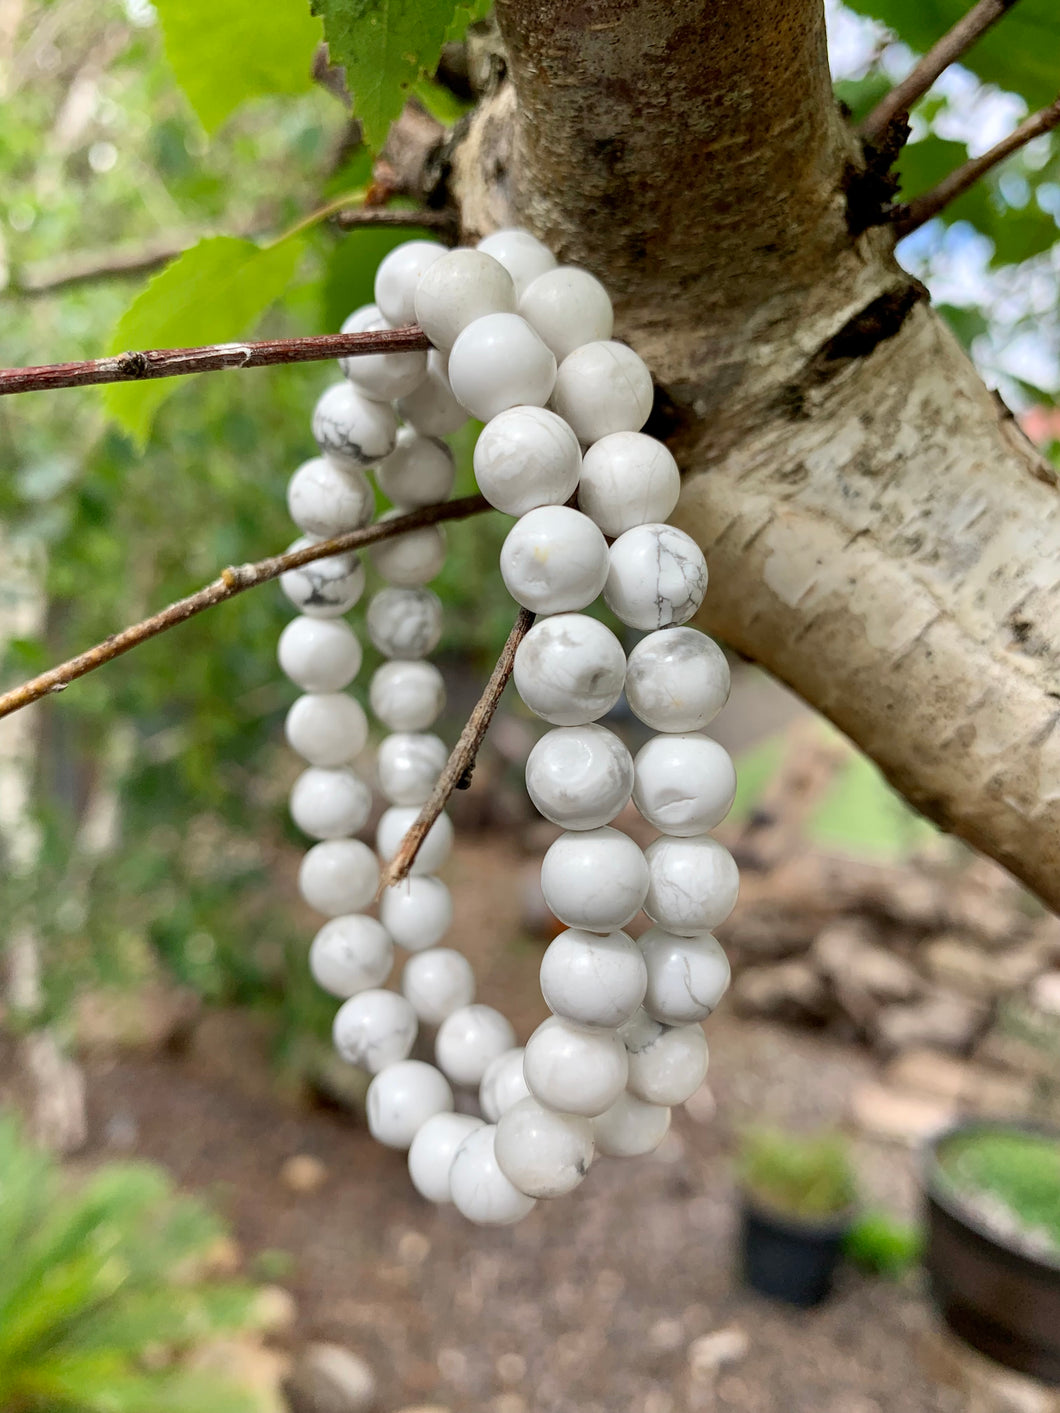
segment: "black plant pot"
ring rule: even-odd
[[[745,1194],[741,1214],[741,1249],[744,1278],[751,1287],[763,1294],[801,1308],[809,1308],[822,1302],[831,1291],[835,1272],[851,1221],[849,1211],[816,1221],[805,1220],[777,1213],[762,1206]]]

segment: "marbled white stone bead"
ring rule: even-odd
[[[441,602],[436,594],[426,588],[404,588],[388,587],[378,592],[370,600],[366,616],[366,624],[372,644],[386,657],[405,660],[425,658],[437,645],[442,635],[443,611]]]
[[[450,251],[425,269],[417,285],[415,296],[416,320],[436,348],[446,351],[452,349],[460,333],[473,322],[485,316],[498,313],[514,313],[516,306],[515,286],[508,271],[488,254],[463,248]]]
[[[388,402],[413,392],[427,376],[427,351],[409,351],[398,353],[363,354],[339,359],[340,368],[351,384],[368,398]],[[376,305],[366,305],[350,314],[341,327],[341,333],[381,332],[391,329],[392,325],[384,318]]]
[[[588,445],[616,432],[639,431],[647,419],[653,403],[653,387],[650,373],[640,357],[624,344],[610,341],[585,343],[566,356],[560,364],[552,397],[552,408],[567,421],[583,444]]]
[[[645,1155],[657,1149],[669,1130],[671,1121],[671,1111],[669,1107],[646,1102],[627,1092],[620,1096],[614,1105],[592,1121],[596,1150],[603,1155],[613,1157],[629,1157]]]
[[[543,1104],[559,1112],[594,1117],[609,1108],[618,1098],[626,1084],[628,1065],[626,1047],[615,1031],[579,1026],[553,1015],[541,1024],[526,1043],[524,1058],[524,1076],[531,1093]]]
[[[543,957],[540,972],[542,996],[553,1013],[577,1025],[614,1028],[628,1020],[644,1000],[647,977],[644,959],[636,943],[623,932],[616,930],[602,935],[579,928],[568,928],[551,942]]]
[[[631,528],[614,541],[610,550],[610,568],[604,590],[605,601],[619,619],[633,627],[646,630],[663,628],[684,623],[696,613],[706,592],[708,576],[704,555],[689,535],[673,526],[662,524],[650,524]]]
[[[457,1148],[472,1131],[483,1126],[483,1120],[470,1115],[445,1112],[428,1118],[417,1131],[409,1147],[408,1158],[409,1175],[415,1188],[425,1199],[436,1204],[451,1203],[450,1171]]]
[[[635,778],[633,800],[643,817],[657,829],[672,836],[689,837],[707,832],[720,823],[731,809],[736,791],[736,772],[730,756],[719,743],[700,733],[658,735],[644,744],[634,759]]]
[[[374,287],[375,302],[385,319],[394,327],[406,327],[415,323],[415,292],[421,278],[428,267],[446,254],[446,247],[434,242],[418,240],[404,243],[389,252],[381,261],[376,272]]]
[[[706,933],[691,937],[679,936],[655,926],[642,934],[638,941],[646,965],[647,985],[643,1001],[645,1011],[656,1020],[672,1027],[703,1021],[713,1012],[729,985],[730,967],[725,952],[712,934]]]
[[[679,935],[689,936],[715,928],[727,918],[735,905],[739,889],[738,869],[729,851],[709,834],[688,838],[659,837],[644,851],[649,867],[649,886],[644,908],[650,918],[660,926]]]
[[[499,1121],[494,1142],[496,1160],[502,1172],[522,1193],[535,1198],[550,1198],[563,1195],[576,1188],[588,1173],[594,1153],[593,1128],[590,1120],[577,1115],[562,1114],[544,1107],[534,1097],[526,1097],[508,1110]]]
[[[432,663],[397,660],[382,664],[372,676],[369,691],[371,709],[382,724],[393,731],[423,731],[431,726],[444,709],[446,698],[444,683],[441,673]]]
[[[412,1007],[406,999],[394,992],[380,989],[370,989],[359,992],[340,1007],[333,1021],[333,1040],[338,1053],[347,1063],[376,1074],[406,1058],[410,1052],[417,1033],[417,1021]]]
[[[366,824],[371,810],[371,791],[363,781],[348,767],[326,768],[312,766],[302,772],[295,782],[290,795],[290,813],[297,827],[312,837],[323,840],[340,838],[355,834]]]
[[[515,1034],[510,1023],[498,1010],[482,1004],[471,1004],[452,1012],[440,1025],[436,1039],[436,1058],[438,1065],[455,1085],[478,1087],[490,1062],[514,1046]]]
[[[423,436],[443,437],[460,429],[467,420],[467,413],[455,397],[448,379],[446,355],[435,348],[428,353],[427,375],[423,382],[410,394],[397,402],[397,410],[402,419]]]
[[[278,645],[278,662],[285,675],[307,692],[326,693],[341,691],[355,678],[360,668],[363,656],[360,643],[346,621],[300,616],[290,621],[281,633]]]
[[[624,744],[614,733],[598,724],[558,728],[545,734],[532,749],[526,763],[526,786],[533,804],[544,817],[568,830],[593,830],[609,823],[620,813],[631,797],[634,774],[632,757]]]
[[[609,571],[608,547],[603,535],[588,517],[567,506],[549,505],[529,511],[509,531],[500,552],[500,569],[505,586],[517,603],[539,614],[563,613],[587,607],[600,594]]]
[[[405,806],[420,806],[427,800],[448,758],[448,750],[441,738],[429,733],[395,733],[384,738],[379,747],[377,765],[380,787],[391,804]]]
[[[414,953],[406,962],[401,981],[402,992],[412,1005],[420,1021],[427,1024],[440,1025],[455,1012],[472,1004],[475,993],[475,981],[473,969],[467,959],[458,951],[448,948],[431,948]]]
[[[496,1125],[487,1124],[477,1128],[466,1137],[455,1153],[450,1171],[450,1190],[454,1205],[468,1220],[483,1225],[508,1225],[523,1219],[533,1208],[536,1200],[520,1192],[503,1173],[497,1163],[494,1147]]]
[[[661,442],[640,432],[626,431],[606,436],[589,447],[584,456],[578,488],[578,507],[592,519],[607,536],[615,537],[640,524],[666,521],[677,503],[680,487],[680,473],[672,454]]]
[[[319,558],[281,574],[279,581],[283,592],[300,613],[310,618],[332,618],[341,616],[359,601],[365,587],[365,569],[357,553],[349,552]],[[315,541],[303,536],[288,547],[289,552],[306,548]]]
[[[610,299],[602,284],[585,270],[572,266],[561,266],[544,272],[525,288],[519,300],[519,310],[560,362],[577,348],[587,343],[610,340],[613,329],[613,313]]]
[[[291,517],[301,530],[311,537],[328,538],[362,528],[371,522],[375,509],[374,494],[363,471],[345,469],[324,457],[317,457],[304,462],[294,473],[288,485],[287,504]]]
[[[329,917],[357,913],[372,903],[379,881],[379,865],[374,852],[364,843],[355,839],[341,838],[321,842],[309,849],[302,860],[298,878],[299,890],[306,904]]]
[[[628,703],[634,714],[657,732],[686,732],[703,730],[726,704],[730,689],[730,671],[724,653],[716,643],[694,628],[677,627],[651,633],[639,642],[629,655],[625,690]]]
[[[446,540],[444,529],[441,525],[428,525],[373,544],[369,552],[375,569],[389,584],[397,587],[412,588],[425,584],[438,575],[445,564]],[[403,514],[402,510],[394,509],[380,517],[380,524]]]
[[[409,951],[415,952],[434,947],[448,931],[453,919],[453,905],[449,890],[441,880],[430,875],[414,873],[385,890],[380,901],[380,918],[395,942]]]
[[[702,1029],[697,1023],[671,1028],[656,1021],[640,1010],[619,1031],[628,1052],[628,1089],[631,1094],[647,1103],[669,1107],[684,1102],[698,1090],[706,1076],[709,1056],[707,1042]]]
[[[541,885],[545,901],[554,915],[570,927],[605,933],[623,927],[635,917],[644,903],[648,886],[648,866],[642,851],[632,839],[618,830],[602,827],[597,829],[564,833],[550,846],[542,862]]]
[[[378,1073],[369,1086],[365,1100],[368,1128],[373,1137],[385,1146],[401,1150],[407,1150],[424,1124],[434,1116],[453,1110],[452,1091],[442,1075],[432,1066],[424,1062],[405,1059],[389,1066]]]
[[[520,696],[532,712],[557,726],[585,725],[610,711],[621,695],[625,674],[625,656],[617,637],[600,622],[581,614],[567,613],[547,618],[533,626],[516,651],[513,676]]]
[[[451,349],[448,366],[450,385],[459,402],[474,416],[484,422],[511,408],[522,405],[545,405],[552,392],[556,377],[555,357],[525,320],[512,313],[488,314],[472,322],[460,333]]]
[[[373,918],[363,915],[344,915],[330,919],[317,933],[310,947],[309,968],[316,983],[331,995],[345,999],[366,990],[381,987],[390,974],[393,960],[393,944],[384,927]]]
[[[303,695],[297,699],[288,712],[285,721],[285,734],[289,745],[312,766],[334,767],[346,764],[363,750],[368,740],[368,721],[363,709],[355,699],[344,692]]]
[[[388,403],[372,400],[344,380],[329,387],[317,402],[312,417],[312,433],[322,453],[342,466],[353,469],[374,465],[393,450],[396,441],[397,423],[393,408]]]
[[[434,822],[423,841],[412,867],[412,874],[433,874],[445,863],[451,850],[453,838],[453,826],[448,816],[443,811]],[[377,828],[376,845],[381,861],[388,862],[395,856],[407,832],[419,814],[419,808],[394,806],[384,812]]]
[[[543,407],[517,406],[500,413],[489,421],[480,434],[473,453],[475,475],[480,491],[493,506],[507,514],[519,516],[543,505],[561,505],[570,498],[578,483],[581,465],[581,451],[577,438],[563,419]]]
[[[452,452],[445,443],[434,437],[423,436],[410,426],[399,430],[395,450],[378,465],[375,475],[379,488],[395,506],[405,510],[444,502],[451,494],[455,477],[455,465]]]
[[[523,1073],[524,1050],[521,1046],[506,1051],[491,1062],[484,1073],[479,1090],[479,1102],[484,1116],[489,1122],[496,1123],[505,1112],[521,1099],[530,1094]]]
[[[541,274],[557,266],[555,258],[545,245],[524,229],[506,228],[495,232],[478,242],[477,249],[498,261],[512,277],[517,298],[521,296],[529,284]]]

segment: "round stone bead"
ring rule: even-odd
[[[437,1204],[451,1203],[449,1174],[456,1150],[471,1132],[482,1126],[482,1120],[471,1115],[446,1112],[431,1116],[416,1132],[408,1152],[408,1167],[413,1186],[427,1200]]]
[[[622,1095],[611,1108],[593,1120],[595,1148],[601,1154],[613,1157],[629,1157],[645,1155],[657,1149],[669,1130],[671,1119],[670,1107],[647,1103],[627,1092]]]
[[[446,548],[445,532],[441,525],[428,525],[374,544],[370,550],[373,565],[381,577],[393,586],[411,588],[425,584],[437,576],[444,564]],[[396,509],[385,513],[380,519],[383,523],[403,513]]]
[[[515,288],[511,275],[498,261],[480,251],[463,248],[450,251],[424,271],[417,286],[415,297],[415,318],[435,347],[447,351],[452,349],[458,337],[467,326],[483,317],[498,313],[514,314],[516,306]]]
[[[498,261],[512,277],[517,298],[521,296],[529,284],[540,275],[556,266],[556,259],[545,245],[527,231],[515,228],[507,228],[495,232],[478,242],[477,249]]]
[[[688,837],[707,832],[721,822],[731,809],[736,791],[736,771],[728,752],[713,739],[698,733],[657,735],[641,748],[634,760],[635,777],[633,800],[643,817],[663,833],[680,837]]]
[[[383,316],[393,327],[405,327],[415,323],[415,291],[422,276],[428,267],[447,253],[445,247],[434,242],[415,240],[403,244],[390,251],[380,262],[376,272],[374,287],[375,302]]]
[[[388,402],[412,392],[426,378],[427,354],[425,350],[394,353],[362,354],[339,359],[340,368],[351,384],[368,398]],[[382,332],[392,328],[376,305],[366,305],[349,316],[341,327],[341,333]]]
[[[640,432],[627,431],[610,434],[588,448],[583,459],[578,491],[578,506],[610,537],[616,537],[637,525],[667,520],[677,503],[680,487],[680,474],[675,458],[661,442]]]
[[[644,999],[647,976],[643,958],[636,943],[620,930],[602,935],[577,928],[571,928],[555,937],[542,958],[540,977],[542,994],[551,1011],[564,1019],[583,1026],[617,1027],[631,1017]]]
[[[475,979],[472,966],[462,954],[451,948],[431,948],[414,954],[406,962],[401,981],[402,992],[412,1005],[420,1021],[432,1025],[439,1025],[455,1012],[471,1005],[475,994]]]
[[[425,730],[433,724],[444,708],[446,697],[443,677],[437,668],[431,663],[399,660],[382,664],[372,676],[369,691],[371,709],[380,722],[391,730],[401,732]]]
[[[435,946],[447,932],[452,922],[453,906],[449,889],[440,879],[424,874],[413,874],[384,891],[380,904],[380,918],[395,942],[410,952],[418,952]]]
[[[298,879],[300,893],[307,904],[319,912],[329,916],[355,914],[372,903],[379,881],[379,865],[374,853],[365,843],[352,839],[335,839],[318,843],[308,850],[301,863]]]
[[[630,529],[613,542],[610,551],[610,567],[604,591],[605,601],[621,621],[639,629],[659,629],[686,622],[699,608],[707,588],[707,566],[702,552],[690,536],[673,526],[662,524],[648,524]]]
[[[295,471],[288,485],[287,504],[292,520],[309,536],[327,538],[362,528],[371,522],[375,511],[374,493],[363,471],[345,469],[324,457],[316,457],[305,462]]]
[[[338,1053],[346,1062],[375,1074],[407,1057],[415,1040],[418,1028],[415,1013],[409,1002],[395,992],[379,989],[371,989],[360,992],[343,1003],[336,1014],[333,1024],[333,1040]]]
[[[335,767],[347,763],[363,749],[368,739],[368,724],[365,712],[357,701],[344,692],[302,695],[290,708],[285,719],[285,734],[289,745],[311,765],[323,767]]]
[[[631,1094],[649,1104],[668,1106],[683,1103],[698,1090],[706,1076],[709,1057],[706,1038],[699,1024],[670,1027],[660,1024],[641,1010],[622,1027],[620,1033],[628,1052],[628,1089]]]
[[[585,270],[571,266],[560,266],[540,274],[520,295],[519,310],[559,360],[563,360],[577,348],[587,343],[610,339],[613,329],[613,313],[610,299],[602,284]]]
[[[714,641],[694,628],[679,627],[653,632],[640,641],[629,654],[625,691],[628,704],[636,716],[656,731],[677,733],[701,730],[709,724],[725,705],[730,692],[730,670],[723,651]]]
[[[513,674],[519,695],[530,710],[548,722],[562,726],[584,725],[606,714],[621,696],[625,672],[625,656],[617,637],[601,623],[584,615],[571,613],[548,618],[532,627],[516,651]]]
[[[375,464],[392,451],[396,442],[397,424],[394,410],[388,403],[372,400],[344,380],[329,387],[318,400],[312,416],[312,433],[321,451],[338,464],[349,469],[357,469]]]
[[[434,874],[446,861],[451,851],[453,836],[453,825],[444,811],[434,822],[423,841],[412,867],[413,875]],[[384,812],[377,827],[376,844],[380,859],[388,863],[397,852],[407,832],[419,814],[419,808],[394,806]]]
[[[437,1115],[451,1111],[453,1107],[452,1091],[442,1075],[432,1066],[424,1062],[406,1059],[391,1065],[376,1076],[368,1087],[365,1101],[367,1122],[371,1135],[382,1145],[406,1151],[424,1124]]]
[[[298,777],[292,789],[289,802],[291,816],[298,828],[311,837],[323,840],[340,838],[357,833],[367,821],[371,810],[371,790],[349,767],[327,768],[311,766]]]
[[[506,1051],[491,1062],[484,1073],[479,1092],[479,1102],[483,1114],[489,1122],[496,1123],[507,1110],[529,1094],[523,1072],[524,1051],[521,1046]]]
[[[652,920],[669,931],[686,936],[711,930],[727,918],[735,905],[739,890],[739,877],[736,863],[726,848],[707,834],[688,838],[659,837],[644,851],[649,867],[649,889],[643,908]]]
[[[474,416],[485,423],[505,410],[521,405],[545,405],[552,392],[556,377],[556,362],[553,355],[525,320],[512,313],[494,313],[477,319],[462,331],[453,346],[449,357],[448,374],[454,396]]]
[[[395,505],[405,510],[444,502],[451,494],[455,477],[455,465],[453,455],[448,446],[436,438],[423,436],[410,427],[403,427],[398,433],[396,449],[378,465],[375,475],[379,488]]]
[[[282,671],[304,691],[314,693],[330,693],[340,691],[355,678],[362,662],[362,649],[359,641],[346,622],[300,616],[290,621],[282,631],[278,644],[278,660]]]
[[[522,515],[540,506],[561,505],[571,497],[578,483],[581,465],[581,451],[577,438],[563,419],[543,407],[519,406],[510,408],[491,419],[480,433],[473,452],[474,471],[480,491],[494,507],[509,515]]]
[[[616,1032],[578,1026],[553,1015],[541,1024],[526,1043],[524,1058],[524,1076],[530,1092],[545,1106],[563,1113],[593,1117],[603,1112],[615,1102],[625,1087],[628,1068],[626,1048]]]
[[[549,505],[530,510],[509,531],[500,552],[500,570],[505,585],[516,602],[538,614],[562,613],[587,607],[600,594],[609,571],[608,547],[603,535],[588,517],[573,509],[560,505]]]
[[[357,553],[347,552],[319,558],[281,574],[279,581],[284,594],[304,616],[323,619],[340,617],[359,601],[365,587],[365,569]],[[289,545],[289,551],[302,550],[315,542],[310,538],[302,537]]]
[[[526,784],[531,800],[539,812],[551,821],[567,829],[592,830],[608,823],[618,815],[630,799],[633,781],[633,761],[628,749],[614,733],[599,725],[557,728],[545,734],[531,750],[526,766]]]
[[[569,423],[581,442],[587,445],[616,432],[639,430],[648,418],[653,403],[653,387],[650,373],[638,355],[625,345],[614,341],[585,343],[564,358],[558,369],[552,400],[553,409]]]
[[[550,1198],[563,1195],[576,1188],[588,1173],[594,1153],[593,1126],[589,1119],[548,1109],[531,1096],[521,1100],[504,1114],[498,1123],[494,1146],[497,1163],[504,1174],[520,1191],[533,1198]]]
[[[541,884],[545,900],[553,914],[570,927],[605,933],[624,926],[641,910],[648,888],[648,866],[641,850],[633,840],[619,830],[603,827],[592,830],[563,833],[550,847],[542,861]]]
[[[490,1063],[500,1055],[514,1046],[515,1034],[510,1022],[496,1009],[482,1004],[471,1004],[454,1011],[440,1024],[436,1040],[436,1059],[439,1066],[455,1085],[478,1087]]]
[[[681,937],[656,926],[646,931],[637,941],[647,967],[647,986],[643,1001],[645,1011],[654,1019],[670,1026],[679,1026],[701,1021],[713,1012],[728,987],[731,973],[725,952],[712,934],[706,933],[693,937]]]
[[[383,588],[370,599],[366,615],[366,626],[373,645],[386,657],[414,661],[426,656],[437,646],[442,634],[443,612],[441,601],[433,591],[422,588],[391,588]]]
[[[397,410],[403,420],[423,436],[442,437],[457,431],[467,420],[467,413],[455,397],[448,379],[446,356],[436,349],[428,353],[427,376],[414,392],[398,401]]]
[[[454,1205],[468,1220],[483,1225],[509,1225],[522,1219],[533,1209],[536,1200],[520,1192],[501,1171],[496,1159],[494,1145],[496,1125],[488,1124],[477,1128],[466,1137],[455,1152],[450,1171],[450,1191]]]
[[[438,736],[428,733],[395,733],[384,738],[379,747],[377,765],[380,787],[391,804],[403,806],[420,806],[427,800],[448,758],[448,749]]]
[[[334,996],[345,999],[365,990],[382,986],[391,972],[393,957],[393,944],[384,927],[372,917],[361,915],[343,915],[331,919],[317,933],[310,947],[309,966],[313,978],[321,988]]]

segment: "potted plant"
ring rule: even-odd
[[[1015,1369],[1060,1385],[1060,1132],[1025,1124],[985,1120],[965,1122],[937,1137],[927,1148],[924,1171],[928,1229],[926,1259],[934,1299],[948,1325],[977,1350]]]
[[[829,1293],[845,1239],[851,1227],[855,1200],[855,1181],[846,1145],[840,1135],[830,1132],[801,1137],[776,1130],[757,1128],[744,1135],[738,1166],[742,1190],[741,1239],[743,1273],[748,1283],[758,1291],[797,1306],[809,1307],[820,1303]]]

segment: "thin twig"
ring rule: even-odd
[[[407,832],[397,852],[383,870],[376,898],[377,902],[387,887],[393,886],[407,877],[423,842],[454,790],[466,787],[479,750],[513,669],[516,651],[534,622],[534,612],[521,608],[490,677],[443,769],[429,798]]]
[[[970,160],[946,176],[935,188],[893,209],[891,219],[899,239],[911,233],[935,216],[992,168],[1017,150],[1060,125],[1060,96],[1051,105],[1030,116],[1010,134],[987,152]]]
[[[917,100],[923,96],[946,69],[957,60],[995,23],[1015,4],[1017,0],[980,0],[921,58],[907,77],[890,90],[863,121],[860,128],[862,137],[869,143],[877,143],[897,118],[908,113]]]
[[[341,210],[335,215],[334,224],[344,230],[367,226],[402,227],[416,227],[435,230],[453,242],[458,234],[459,220],[457,212],[445,209],[419,208],[385,208],[365,206]]]
[[[50,694],[64,690],[73,681],[121,655],[145,641],[246,590],[276,578],[288,570],[332,554],[361,549],[378,542],[438,522],[467,518],[491,508],[482,495],[473,495],[436,505],[423,507],[374,525],[256,562],[226,568],[212,583],[144,620],[117,633],[84,652],[0,696],[0,719]]]

